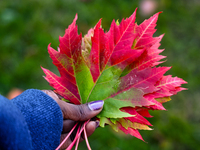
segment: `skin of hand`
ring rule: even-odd
[[[64,139],[66,137],[77,121],[86,121],[94,117],[101,112],[101,111],[103,107],[104,101],[100,100],[98,101],[94,101],[86,104],[76,105],[69,103],[66,102],[60,99],[60,96],[55,93],[51,90],[41,90],[48,95],[56,101],[60,107],[63,115],[63,130],[62,132],[60,141],[62,142]],[[86,126],[86,132],[88,137],[92,134],[99,125],[99,121],[89,121],[87,125]],[[72,140],[74,137],[70,136],[65,143],[61,148],[61,149],[65,149],[66,148],[71,144]],[[82,141],[85,139],[82,137],[81,136],[80,141]]]

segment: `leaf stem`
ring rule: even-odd
[[[79,136],[76,142],[75,150],[78,150],[79,140],[80,142],[80,136]]]
[[[75,150],[78,150],[78,145],[81,137],[79,136],[76,142],[76,145]]]
[[[71,150],[75,143],[79,137],[81,132],[83,131],[83,127],[80,125],[79,125],[76,135],[72,143],[68,146],[66,150]],[[81,130],[81,131],[80,132],[80,130]]]
[[[74,139],[70,145],[68,146],[66,150],[71,150],[75,144],[76,142],[75,150],[79,149],[78,148],[79,143],[81,134],[84,130],[84,135],[85,139],[88,149],[89,150],[91,150],[91,148],[89,144],[86,132],[86,124],[91,120],[88,120],[86,121],[82,124],[79,123],[81,122],[77,122],[65,138],[61,143],[56,149],[57,150],[59,150],[61,147],[66,141],[72,133],[78,124],[78,126],[79,126],[77,131],[76,134],[75,138]]]
[[[84,135],[86,143],[88,150],[92,150],[91,149],[87,136],[86,130],[86,126],[87,122],[85,122],[84,125]]]
[[[72,133],[77,125],[78,125],[78,122],[77,122],[68,134],[65,138],[56,149],[57,150],[61,149],[60,148],[66,141]]]

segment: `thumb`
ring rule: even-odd
[[[101,112],[101,111],[103,107],[104,101],[102,100],[94,101],[86,104],[76,105],[68,103],[65,102],[60,100],[58,103],[63,113],[63,115],[64,119],[68,119],[76,121],[85,121],[94,117]]]

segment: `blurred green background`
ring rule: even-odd
[[[0,0],[0,93],[6,95],[11,89],[16,88],[24,90],[29,88],[46,89],[52,89],[42,77],[44,74],[40,67],[42,66],[56,72],[58,71],[53,65],[51,60],[47,52],[47,45],[52,42],[52,46],[56,49],[59,44],[58,37],[64,35],[65,28],[72,22],[76,12],[79,18],[77,22],[79,28],[79,32],[86,33],[88,29],[94,26],[100,18],[103,18],[102,25],[105,30],[108,30],[113,19],[117,20],[128,17],[132,14],[136,7],[138,7],[137,17],[136,21],[140,24],[145,18],[148,18],[158,11],[164,11],[160,15],[157,24],[155,36],[166,33],[161,43],[161,48],[165,48],[163,55],[167,56],[167,62],[161,65],[170,66],[174,66],[167,73],[182,78],[189,83],[183,86],[189,89],[187,91],[183,91],[172,97],[173,100],[163,105],[168,111],[161,111],[149,112],[155,117],[148,119],[153,125],[154,131],[140,131],[146,143],[128,135],[114,133],[109,127],[99,128],[89,139],[91,146],[94,150],[133,150],[195,150],[200,149],[200,68],[200,1],[198,0],[132,0],[40,0]],[[80,150],[86,149],[85,143],[80,143]]]

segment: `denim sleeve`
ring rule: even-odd
[[[17,97],[11,100],[12,103],[17,106],[18,109],[20,110],[24,117],[29,129],[32,140],[32,143],[33,149],[54,149],[58,146],[60,142],[60,138],[62,130],[63,123],[63,119],[61,110],[59,106],[53,99],[43,92],[39,90],[32,89],[28,90],[27,90]]]

